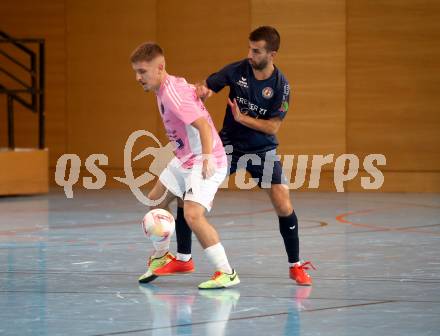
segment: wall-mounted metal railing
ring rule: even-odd
[[[17,102],[35,113],[39,114],[38,123],[38,147],[41,149],[45,148],[45,47],[45,43],[44,39],[28,38],[14,38],[0,30],[0,58],[4,58],[0,65],[0,72],[9,79],[7,83],[13,83],[11,88],[11,84],[0,83],[0,94],[6,94],[7,100],[8,148],[15,149],[14,120],[14,102]],[[26,74],[26,79],[22,78],[11,70],[13,67],[22,69]],[[22,62],[15,54],[18,52],[28,57],[28,65]],[[26,46],[26,44],[37,44],[39,52],[35,52]],[[14,55],[3,48],[7,44],[11,45],[14,50]],[[12,66],[6,67],[7,62]]]

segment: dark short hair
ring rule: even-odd
[[[278,51],[280,44],[280,35],[277,30],[273,27],[269,26],[261,26],[251,32],[249,36],[249,40],[255,42],[260,41],[262,40],[266,42],[266,50],[269,51]]]
[[[130,57],[130,61],[133,63],[144,61],[149,62],[159,56],[163,56],[164,54],[162,49],[157,43],[153,42],[145,42],[138,46],[132,53]]]

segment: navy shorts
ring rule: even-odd
[[[234,174],[239,169],[244,169],[249,172],[252,177],[257,183],[260,188],[270,188],[272,184],[287,184],[287,181],[283,173],[280,159],[276,154],[276,150],[271,150],[271,151],[260,153],[245,154],[241,153],[233,152],[227,155],[228,159],[229,175]]]

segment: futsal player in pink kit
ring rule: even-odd
[[[190,228],[195,234],[203,248],[209,261],[214,265],[216,271],[211,279],[198,285],[199,289],[223,288],[237,285],[240,281],[236,272],[231,267],[216,230],[207,220],[204,214],[205,210],[210,211],[215,194],[227,174],[227,161],[224,148],[209,114],[202,101],[197,97],[194,86],[187,83],[185,79],[170,75],[166,72],[164,53],[158,44],[150,42],[142,44],[134,50],[131,56],[132,67],[136,74],[136,79],[142,86],[145,91],[152,91],[156,94],[159,111],[169,138],[175,145],[175,157],[161,174],[156,184],[150,192],[148,198],[154,201],[161,200],[156,208],[165,208],[174,198],[178,197],[184,201],[184,216]],[[163,242],[154,242],[155,254],[149,258],[147,271],[139,279],[139,283],[147,283],[157,278],[153,271],[176,259],[169,251],[170,239]],[[195,269],[191,268],[187,272],[191,272]]]

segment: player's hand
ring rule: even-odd
[[[241,112],[238,106],[238,104],[235,98],[234,98],[232,102],[228,96],[228,103],[231,108],[232,113],[235,120],[236,121],[240,123],[244,115]]]
[[[204,101],[212,95],[212,91],[203,83],[196,83],[195,85],[196,95],[203,101]]]
[[[203,179],[208,179],[214,175],[216,167],[212,154],[208,155],[203,155],[202,158],[203,161],[202,166],[202,175]]]

